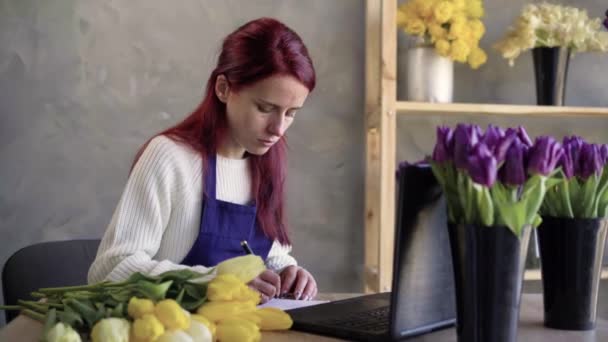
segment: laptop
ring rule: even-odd
[[[442,191],[428,165],[409,165],[401,168],[398,177],[398,187],[392,287],[393,291],[362,296],[350,299],[325,303],[318,305],[288,310],[294,322],[292,329],[307,332],[353,340],[368,341],[398,340],[453,326],[456,321],[455,295],[449,238],[447,229],[446,204]]]

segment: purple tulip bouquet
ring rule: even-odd
[[[595,218],[608,216],[608,168],[604,168],[608,160],[608,145],[599,145],[586,142],[580,137],[573,136],[563,138],[563,153],[558,163],[561,169],[556,176],[560,180],[555,187],[548,191],[540,211],[543,216],[571,218]]]
[[[608,157],[608,145],[599,145],[586,142],[580,137],[572,136],[563,138],[563,153],[558,163],[560,169],[556,175],[558,183],[548,191],[540,210],[543,220],[538,230],[543,288],[545,326],[552,328],[574,330],[590,330],[595,326],[599,283],[605,241],[608,230],[608,186],[608,167],[605,167]]]
[[[561,144],[551,137],[543,136],[532,142],[523,127],[503,129],[490,125],[484,133],[478,125],[458,124],[454,131],[448,127],[438,127],[436,144],[430,162],[434,174],[446,194],[448,206],[448,221],[453,224],[475,224],[485,226],[506,226],[519,238],[525,226],[538,226],[541,221],[539,211],[547,190],[559,181],[554,177],[557,172],[556,166],[562,157],[563,151]]]

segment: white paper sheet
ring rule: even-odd
[[[258,306],[258,308],[271,307],[278,308],[284,310],[288,310],[303,307],[311,306],[329,302],[325,300],[310,300],[306,301],[304,300],[282,299],[274,298],[264,304]]]

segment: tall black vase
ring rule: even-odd
[[[608,221],[602,218],[596,219],[583,219],[544,217],[538,229],[540,246],[544,305],[544,322],[547,327],[566,330],[589,330],[595,328],[602,260],[608,231]]]
[[[569,60],[570,58],[570,49],[565,47],[540,47],[532,49],[536,85],[537,105],[546,105],[563,106],[565,101],[565,94]]]
[[[459,342],[516,342],[524,267],[531,227],[525,228],[521,238],[516,237],[510,229],[504,226],[485,227],[476,225],[461,225],[448,224],[455,280],[457,315],[457,333]]]

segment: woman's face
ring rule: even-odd
[[[243,158],[245,151],[255,155],[261,155],[267,152],[283,135],[293,122],[297,110],[302,107],[309,93],[307,87],[291,76],[272,76],[237,91],[232,91],[224,75],[219,75],[216,81],[215,91],[218,97],[226,106],[229,133],[227,139],[220,145],[218,153],[229,158]]]

